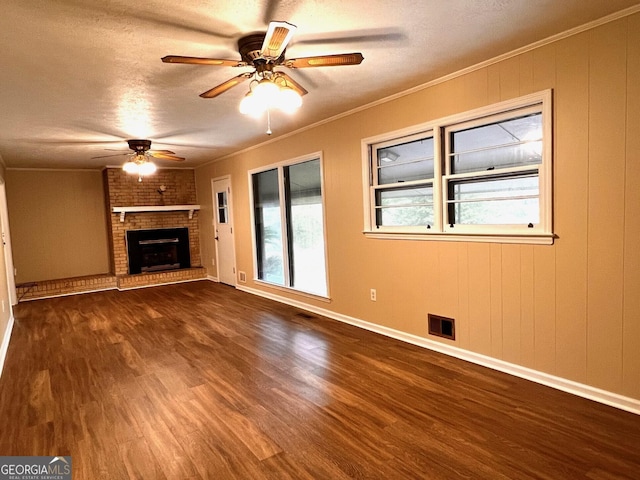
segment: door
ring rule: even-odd
[[[212,184],[214,211],[214,216],[215,246],[218,275],[219,282],[229,285],[236,286],[235,255],[232,218],[230,177],[226,177],[218,179],[213,179]]]

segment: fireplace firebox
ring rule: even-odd
[[[190,268],[190,257],[188,228],[168,228],[164,229],[140,230],[128,230],[126,234],[128,258],[129,274],[133,274]]]

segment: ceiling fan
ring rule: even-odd
[[[365,59],[361,53],[350,53],[303,57],[292,59],[285,59],[285,50],[297,28],[296,26],[286,22],[272,21],[269,25],[266,33],[258,33],[245,36],[238,40],[238,48],[241,60],[220,59],[169,55],[162,58],[163,63],[175,63],[218,66],[245,67],[254,67],[253,72],[245,72],[218,85],[199,95],[203,98],[213,98],[225,92],[253,76],[257,82],[265,80],[280,86],[291,89],[301,96],[307,94],[307,90],[285,73],[274,69],[281,66],[293,69],[330,66],[357,65]]]
[[[136,157],[152,157],[165,160],[180,161],[184,161],[186,158],[176,156],[174,152],[167,150],[150,150],[151,144],[151,140],[134,139],[126,140],[133,154],[127,151],[122,151],[121,153],[92,157],[93,159],[101,158],[105,158],[117,156],[128,155]]]
[[[151,140],[135,139],[126,140],[133,153],[127,152],[95,157],[92,158],[105,158],[126,155],[130,157],[128,161],[122,167],[125,172],[132,174],[138,175],[138,181],[141,182],[143,176],[153,174],[156,170],[156,165],[150,159],[150,157],[166,160],[177,161],[184,161],[185,158],[176,156],[174,152],[167,150],[150,150],[151,144]]]

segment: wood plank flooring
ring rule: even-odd
[[[640,479],[640,417],[388,338],[210,282],[204,281],[125,292],[111,291],[23,303],[15,309],[15,325],[0,386],[0,455],[72,455],[74,480],[113,479],[449,479]]]

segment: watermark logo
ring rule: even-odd
[[[72,469],[71,456],[0,456],[0,480],[71,480],[72,476]]]

